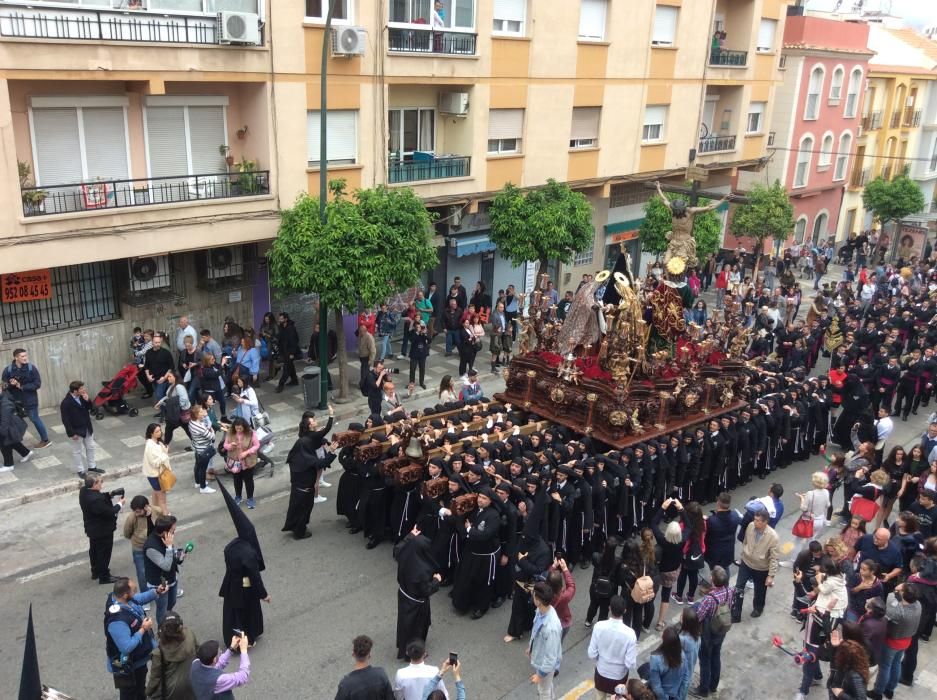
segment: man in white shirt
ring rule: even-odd
[[[414,640],[407,645],[407,654],[410,660],[410,664],[398,670],[395,676],[393,687],[396,700],[421,700],[428,680],[433,678],[440,672],[438,667],[424,663],[425,655],[425,643],[421,640]],[[448,698],[448,694],[444,682],[440,680],[437,687]]]
[[[588,657],[596,661],[595,678],[595,696],[597,700],[606,700],[614,695],[614,690],[617,685],[627,682],[629,671],[635,667],[637,647],[635,632],[622,621],[626,606],[624,599],[618,595],[611,597],[609,608],[609,619],[600,621],[594,626],[588,650]]]
[[[877,432],[876,450],[879,451],[883,450],[885,442],[892,433],[894,428],[893,421],[887,408],[883,406],[879,408],[878,419],[874,422]]]
[[[178,321],[178,330],[176,338],[176,346],[178,353],[182,354],[185,350],[185,336],[191,337],[193,347],[197,347],[199,343],[199,336],[194,327],[190,325],[189,320],[187,316],[181,316]]]

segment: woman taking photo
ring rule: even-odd
[[[181,618],[175,611],[167,613],[159,629],[159,644],[152,654],[150,672],[147,678],[146,693],[147,700],[197,700],[190,682],[190,673],[192,661],[195,657],[198,643],[194,634],[190,629],[184,626]]]
[[[685,510],[678,499],[666,499],[652,520],[651,529],[661,549],[659,565],[661,584],[661,598],[660,611],[658,617],[657,630],[662,631],[665,627],[665,620],[672,589],[677,582],[684,556],[684,548],[690,531],[690,527]],[[672,503],[679,513],[679,519],[670,521],[662,528],[662,520]]]
[[[201,494],[210,494],[216,491],[206,484],[207,472],[212,458],[216,453],[214,441],[215,431],[205,408],[198,404],[191,407],[191,419],[189,423],[189,432],[195,457],[194,476],[195,482],[199,489]]]
[[[146,440],[142,472],[147,479],[152,490],[152,499],[153,505],[161,509],[164,515],[170,515],[167,503],[166,492],[161,488],[159,477],[162,472],[172,470],[168,454],[168,447],[162,443],[162,429],[159,424],[153,423],[147,427],[145,435]]]
[[[188,424],[191,417],[191,404],[186,390],[177,371],[172,370],[166,373],[166,379],[168,386],[166,394],[156,405],[157,410],[162,409],[166,425],[163,441],[168,450],[174,432],[177,428],[181,428],[189,436]]]
[[[318,431],[315,414],[310,411],[304,413],[300,422],[297,440],[291,448],[287,459],[290,469],[290,499],[285,521],[281,531],[293,533],[293,537],[298,540],[312,537],[307,526],[315,503],[319,479],[323,471],[335,458],[336,444],[324,446],[324,437],[332,427],[333,409],[329,404],[329,419],[324,429]]]
[[[238,506],[242,501],[242,493],[246,484],[247,500],[247,506],[250,510],[255,508],[254,493],[254,479],[253,470],[257,462],[257,455],[260,445],[256,434],[247,421],[240,417],[235,417],[232,422],[224,443],[224,448],[227,454],[226,465],[227,470],[232,473],[235,489],[235,502]]]
[[[233,382],[230,398],[234,401],[237,406],[232,413],[233,417],[240,417],[249,423],[253,417],[259,410],[259,401],[252,385],[252,380],[247,375],[239,375]]]
[[[676,591],[671,596],[674,602],[679,605],[685,602],[691,606],[695,601],[695,594],[699,579],[699,571],[704,567],[706,524],[700,505],[695,502],[690,502],[686,509],[686,518],[689,525],[689,533],[685,543],[683,560],[676,586]],[[685,601],[682,594],[688,581],[689,587]]]

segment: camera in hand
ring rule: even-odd
[[[113,499],[113,498],[124,497],[125,493],[125,488],[116,488],[108,493],[108,496]]]
[[[393,374],[399,374],[400,372],[400,368],[394,367],[395,368],[390,368],[388,371]]]

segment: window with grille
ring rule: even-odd
[[[12,303],[0,303],[0,325],[4,339],[8,340],[90,325],[119,318],[120,312],[111,262],[97,262],[51,269],[52,295],[49,299],[27,301]]]
[[[573,264],[575,266],[590,264],[593,262],[594,254],[594,240],[588,249],[576,253]]]
[[[612,185],[610,189],[609,208],[620,207],[645,203],[653,196],[653,192],[645,187],[643,182],[635,183],[620,183]]]

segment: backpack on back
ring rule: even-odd
[[[645,566],[643,575],[637,578],[632,588],[631,593],[632,600],[637,603],[644,604],[652,601],[655,597],[654,583],[652,578],[647,575]]]
[[[711,595],[717,604],[717,607],[710,620],[710,629],[714,635],[725,635],[731,627],[732,623],[732,618],[731,607],[728,602],[720,603],[715,597]]]

